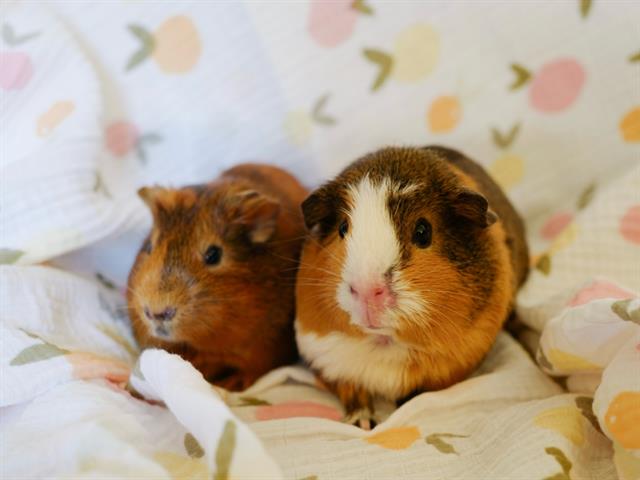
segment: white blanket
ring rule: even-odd
[[[155,4],[125,0],[106,4],[54,1],[43,4],[15,2],[0,5],[0,264],[0,302],[0,381],[1,475],[5,478],[336,478],[547,478],[640,479],[640,172],[640,99],[637,92],[637,41],[632,28],[640,12],[637,2],[552,2],[525,9],[519,5],[439,2],[396,4],[371,1],[299,2],[286,4],[195,2]],[[187,362],[161,351],[139,352],[129,329],[123,293],[130,262],[151,220],[134,193],[137,185],[158,182],[177,185],[208,180],[229,165],[245,160],[262,160],[288,167],[311,186],[330,176],[356,156],[386,143],[451,144],[479,159],[501,183],[525,215],[534,256],[532,274],[518,300],[518,316],[528,326],[518,338],[536,356],[537,364],[512,337],[503,333],[475,376],[444,391],[424,393],[394,411],[390,405],[377,405],[386,418],[372,433],[341,423],[342,408],[333,396],[317,387],[312,374],[299,365],[270,372],[247,392],[232,394],[209,386]]]

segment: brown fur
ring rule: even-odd
[[[297,329],[303,333],[312,332],[321,337],[333,332],[340,332],[357,339],[364,339],[367,335],[349,322],[349,315],[340,308],[335,299],[345,254],[345,245],[336,231],[349,207],[347,191],[367,174],[374,182],[389,178],[402,187],[418,183],[419,189],[399,198],[389,199],[389,207],[402,248],[402,257],[396,266],[411,289],[427,301],[428,311],[419,318],[405,318],[394,334],[394,341],[410,348],[410,359],[398,374],[403,384],[392,400],[398,400],[414,392],[445,388],[467,377],[486,355],[511,311],[517,289],[526,277],[529,262],[522,221],[504,194],[481,167],[457,152],[440,147],[420,148],[386,148],[368,155],[350,165],[335,179],[315,191],[303,204],[306,223],[312,234],[303,248],[297,286]],[[362,387],[351,382],[324,382],[337,394],[349,412],[370,405],[372,392],[365,392]],[[425,217],[433,226],[433,240],[430,247],[418,250],[410,241],[416,219]]]
[[[231,390],[245,390],[260,376],[271,369],[295,361],[297,354],[292,326],[294,314],[294,286],[297,264],[305,228],[298,205],[308,192],[288,173],[271,166],[248,164],[233,168],[211,183],[178,189],[150,188],[141,189],[140,194],[150,207],[155,220],[150,236],[151,250],[147,253],[145,243],[139,253],[129,277],[128,303],[135,336],[142,347],[159,347],[182,356],[200,370],[207,379]],[[153,336],[153,324],[143,315],[146,304],[160,310],[169,305],[176,308],[170,339]],[[211,244],[223,247],[222,259],[219,265],[206,265],[202,257]]]

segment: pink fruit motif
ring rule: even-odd
[[[546,240],[552,240],[560,234],[573,220],[573,214],[566,212],[558,212],[549,218],[545,223],[540,231],[540,236]]]
[[[640,205],[635,205],[629,209],[621,220],[620,225],[620,234],[628,241],[640,245]]]
[[[632,298],[636,295],[631,292],[618,286],[614,283],[601,280],[596,280],[581,290],[569,301],[568,306],[575,307],[589,303],[589,302],[601,299],[616,299],[618,300]]]
[[[146,146],[161,143],[162,137],[156,133],[148,132],[141,134],[136,126],[129,122],[125,121],[119,121],[111,124],[106,128],[105,135],[105,143],[108,150],[114,155],[118,157],[124,157],[134,150],[142,164],[146,164],[147,158]]]
[[[0,88],[7,90],[19,90],[25,87],[33,75],[33,65],[31,59],[26,53],[18,52],[0,52]]]
[[[531,86],[529,92],[529,101],[532,107],[540,112],[551,113],[562,111],[569,107],[575,102],[583,88],[586,78],[586,72],[580,63],[573,59],[558,59],[544,65],[532,78],[532,74],[524,67],[515,63],[511,67],[517,77],[510,87],[512,91],[517,90],[531,81]]]
[[[320,45],[326,47],[334,47],[347,40],[352,33],[355,27],[355,23],[358,15],[358,11],[352,7],[353,0],[334,0],[330,1],[322,0],[312,0],[311,2],[308,20],[308,29],[313,39]]]
[[[106,128],[105,137],[106,146],[111,153],[118,157],[123,157],[132,151],[135,147],[137,143],[139,135],[138,129],[131,123],[124,121],[119,121],[114,123],[113,123]]]
[[[255,414],[256,419],[260,421],[282,419],[296,417],[315,417],[338,421],[342,418],[342,414],[336,408],[313,402],[307,401],[291,401],[280,404],[261,406],[256,409]]]

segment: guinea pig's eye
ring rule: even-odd
[[[152,240],[148,239],[143,243],[142,249],[141,249],[144,253],[149,254],[150,254],[152,249],[151,241]]]
[[[222,248],[218,246],[213,245],[208,247],[208,248],[204,255],[204,260],[207,265],[216,265],[220,263],[222,255]]]
[[[431,225],[428,221],[421,217],[416,223],[412,239],[412,241],[417,247],[422,248],[427,248],[431,244],[432,238],[432,229]]]
[[[349,226],[347,221],[345,219],[340,225],[338,231],[341,238],[345,238],[345,237],[348,232]]]

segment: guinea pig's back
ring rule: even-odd
[[[245,163],[236,166],[224,172],[222,176],[232,178],[243,179],[249,182],[260,186],[262,191],[276,198],[287,205],[292,204],[299,206],[308,194],[307,189],[290,173],[280,168],[271,165],[251,163]],[[296,212],[301,209],[297,208]]]
[[[475,181],[480,191],[487,199],[491,208],[501,219],[507,235],[507,244],[510,250],[513,267],[519,286],[525,281],[529,267],[529,255],[524,224],[522,219],[503,191],[495,182],[482,166],[454,150],[438,146],[430,146],[425,148],[436,154]]]

